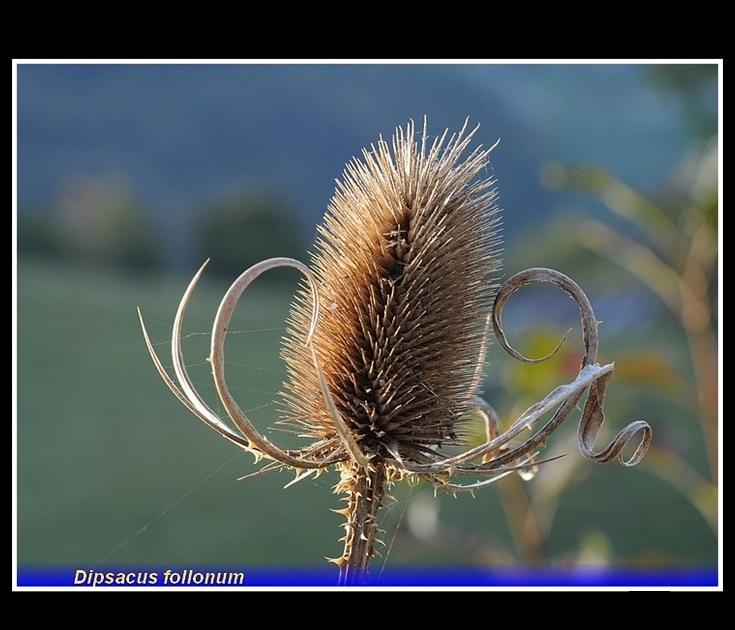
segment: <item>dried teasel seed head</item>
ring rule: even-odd
[[[479,379],[475,378],[484,357],[488,316],[500,267],[499,211],[493,178],[484,177],[489,149],[468,149],[475,132],[464,127],[457,135],[429,140],[425,122],[423,134],[417,139],[413,123],[397,130],[390,144],[382,139],[347,166],[319,230],[311,267],[315,275],[321,305],[318,321],[311,341],[338,412],[367,458],[415,459],[437,446],[458,441],[463,435],[462,416],[470,407]],[[312,318],[312,295],[304,287],[292,307],[282,353],[288,373],[284,394],[283,421],[304,436],[318,438],[325,451],[340,444],[335,424],[322,394],[307,339]]]

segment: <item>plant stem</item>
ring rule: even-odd
[[[339,512],[348,518],[345,526],[346,534],[342,539],[345,543],[343,556],[336,561],[340,568],[338,585],[358,585],[367,583],[367,570],[369,562],[374,553],[374,545],[376,541],[377,525],[377,514],[384,496],[386,479],[385,470],[382,464],[372,467],[368,471],[353,463],[343,465],[341,482],[337,485],[336,491],[346,494],[347,507]]]

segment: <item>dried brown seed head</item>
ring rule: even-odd
[[[430,143],[426,129],[417,141],[413,124],[397,130],[390,144],[383,139],[347,167],[319,231],[312,263],[322,307],[312,341],[338,411],[368,457],[411,458],[431,447],[455,441],[462,435],[461,416],[469,407],[475,391],[467,391],[484,356],[487,319],[500,267],[499,211],[493,179],[482,177],[489,151],[478,148],[466,155],[473,133],[465,129],[447,140],[447,133]],[[335,425],[322,396],[306,339],[312,319],[312,295],[304,288],[294,304],[282,353],[288,368],[283,421],[307,436],[338,442]]]

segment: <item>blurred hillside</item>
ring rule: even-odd
[[[71,255],[76,249],[98,263],[107,251],[111,260],[145,268],[158,265],[188,268],[217,253],[198,239],[212,207],[239,204],[241,213],[256,222],[263,216],[251,210],[266,198],[274,202],[274,214],[288,218],[287,244],[281,251],[276,233],[271,239],[273,254],[294,253],[303,258],[347,160],[409,120],[428,118],[430,135],[459,129],[466,119],[481,126],[477,140],[487,147],[502,139],[489,165],[498,181],[507,244],[526,226],[540,224],[553,208],[554,198],[539,182],[540,167],[547,161],[603,163],[629,183],[651,191],[665,179],[693,136],[683,121],[692,104],[669,98],[651,79],[659,70],[648,65],[372,65],[253,65],[21,64],[17,67],[17,178],[20,249]],[[711,81],[698,83],[699,100],[711,105],[717,90]]]

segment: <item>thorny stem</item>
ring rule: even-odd
[[[374,548],[378,529],[377,514],[385,494],[386,476],[384,464],[380,463],[366,472],[361,466],[350,463],[342,466],[342,478],[336,490],[345,494],[348,505],[345,509],[337,511],[347,517],[345,527],[346,533],[342,540],[345,544],[343,556],[335,561],[340,567],[338,585],[359,585],[367,583],[367,570],[370,559],[375,553]]]

